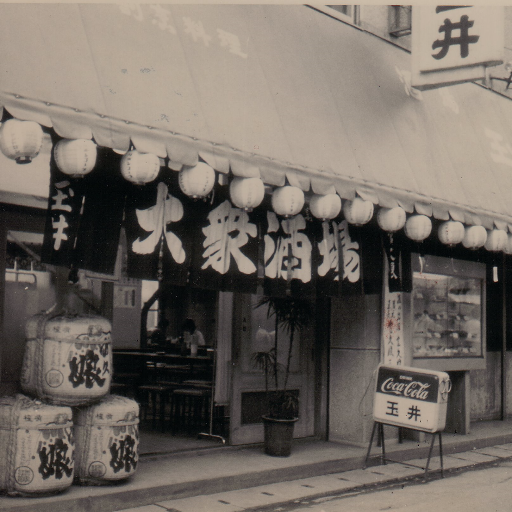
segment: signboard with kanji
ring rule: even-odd
[[[444,372],[425,370],[416,368],[379,365],[378,372],[373,414],[376,422],[433,433],[442,431],[445,427],[448,395],[452,385],[448,374]]]
[[[413,7],[412,30],[412,86],[419,89],[426,89],[485,78],[485,68],[502,63],[504,43],[503,8],[484,6],[436,6],[422,5]]]

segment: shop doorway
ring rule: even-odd
[[[233,364],[230,433],[230,443],[234,445],[263,442],[263,425],[260,418],[264,411],[265,380],[264,373],[255,366],[253,356],[254,352],[269,350],[275,333],[275,323],[273,318],[267,318],[267,307],[256,307],[261,295],[237,294],[234,301],[233,320]],[[291,372],[287,388],[299,395],[299,420],[295,425],[294,437],[305,437],[314,435],[314,365],[313,356],[314,324],[301,333],[297,333],[293,346],[291,365]],[[285,358],[286,354],[279,354],[279,360]],[[286,337],[284,332],[278,335]]]

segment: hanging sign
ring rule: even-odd
[[[481,79],[485,78],[485,68],[503,63],[504,33],[504,12],[502,7],[491,6],[441,6],[422,5],[413,7],[412,30],[412,86],[421,90]]]
[[[418,368],[389,366],[379,365],[373,413],[374,421],[383,423],[432,433],[441,431],[445,429],[448,395],[451,388],[451,382],[447,373],[420,369]]]
[[[382,359],[384,363],[400,366],[404,365],[404,356],[403,297],[401,292],[389,292],[387,286],[384,286],[384,307],[382,333]]]

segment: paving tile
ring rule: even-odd
[[[419,468],[417,468],[403,464],[393,463],[389,463],[385,465],[373,466],[365,470],[372,473],[384,475],[390,478],[398,478],[412,476],[420,473],[423,471]]]
[[[243,508],[227,503],[219,499],[219,494],[213,494],[215,495],[200,496],[167,501],[157,503],[158,506],[164,507],[170,512],[239,512],[243,510]],[[162,512],[161,508],[159,512]]]
[[[509,450],[512,452],[512,443],[506,443],[508,444],[504,444],[495,446],[497,448],[499,448]]]
[[[385,475],[381,474],[377,474],[367,470],[359,469],[345,472],[342,474],[342,478],[348,481],[363,484],[368,484],[380,482],[390,479]],[[371,468],[374,469],[375,465]]]
[[[115,511],[116,512],[167,512],[167,509],[164,508],[156,505],[147,505],[145,506],[139,507],[126,509]]]
[[[475,450],[476,452],[481,453],[485,455],[489,455],[497,457],[502,458],[512,457],[512,451],[495,446],[496,447],[493,447],[479,448]]]
[[[490,462],[497,459],[497,457],[480,453],[474,450],[469,451],[452,454],[449,456],[456,458],[470,461],[476,463],[486,462]]]

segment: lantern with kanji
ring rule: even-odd
[[[462,244],[465,248],[473,250],[483,247],[486,242],[487,238],[487,230],[482,226],[470,226],[465,228],[465,232]]]
[[[340,196],[335,193],[322,195],[316,194],[312,196],[309,202],[310,210],[314,217],[324,220],[330,220],[336,218],[340,213],[342,206],[342,202]]]
[[[447,221],[439,225],[438,231],[438,236],[440,241],[444,244],[451,246],[455,245],[461,242],[464,238],[465,233],[464,226],[461,222],[457,221]]]
[[[293,216],[299,213],[302,209],[305,203],[304,193],[300,188],[292,186],[277,187],[273,192],[271,201],[274,211],[278,214],[287,217]]]
[[[14,160],[19,164],[30,163],[40,152],[43,142],[43,132],[41,126],[37,123],[33,121],[24,121],[16,119],[10,119],[1,124],[0,129],[0,148],[3,154],[7,157]]]
[[[405,233],[408,238],[412,240],[417,242],[421,242],[427,238],[430,234],[432,229],[432,223],[430,218],[424,215],[413,215],[408,218],[405,224]]]
[[[121,158],[121,173],[124,178],[137,185],[143,185],[155,180],[158,175],[160,168],[160,162],[159,158],[156,154],[148,153],[141,153],[135,150],[130,150]]]
[[[405,224],[406,220],[406,214],[403,208],[399,206],[392,208],[380,208],[377,214],[377,222],[380,228],[387,232],[395,232],[403,228]]]
[[[215,182],[215,172],[213,168],[204,162],[200,162],[193,166],[185,166],[179,173],[179,185],[183,193],[192,198],[195,199],[206,197],[213,189]]]
[[[349,224],[352,224],[358,226],[368,223],[372,218],[374,210],[373,202],[364,200],[358,197],[353,200],[349,200],[344,203],[343,207],[343,211],[345,218]]]
[[[487,239],[484,246],[488,251],[495,252],[504,251],[507,246],[508,242],[508,237],[506,231],[499,229],[494,229],[488,232]]]
[[[55,145],[54,152],[54,157],[58,168],[65,174],[75,177],[83,176],[92,171],[96,163],[97,153],[97,146],[92,140],[84,139],[75,139],[73,140],[61,140]]]
[[[230,196],[232,201],[235,206],[244,210],[249,211],[260,205],[263,200],[265,191],[264,185],[261,179],[254,177],[244,178],[246,177],[235,177],[230,184]]]

